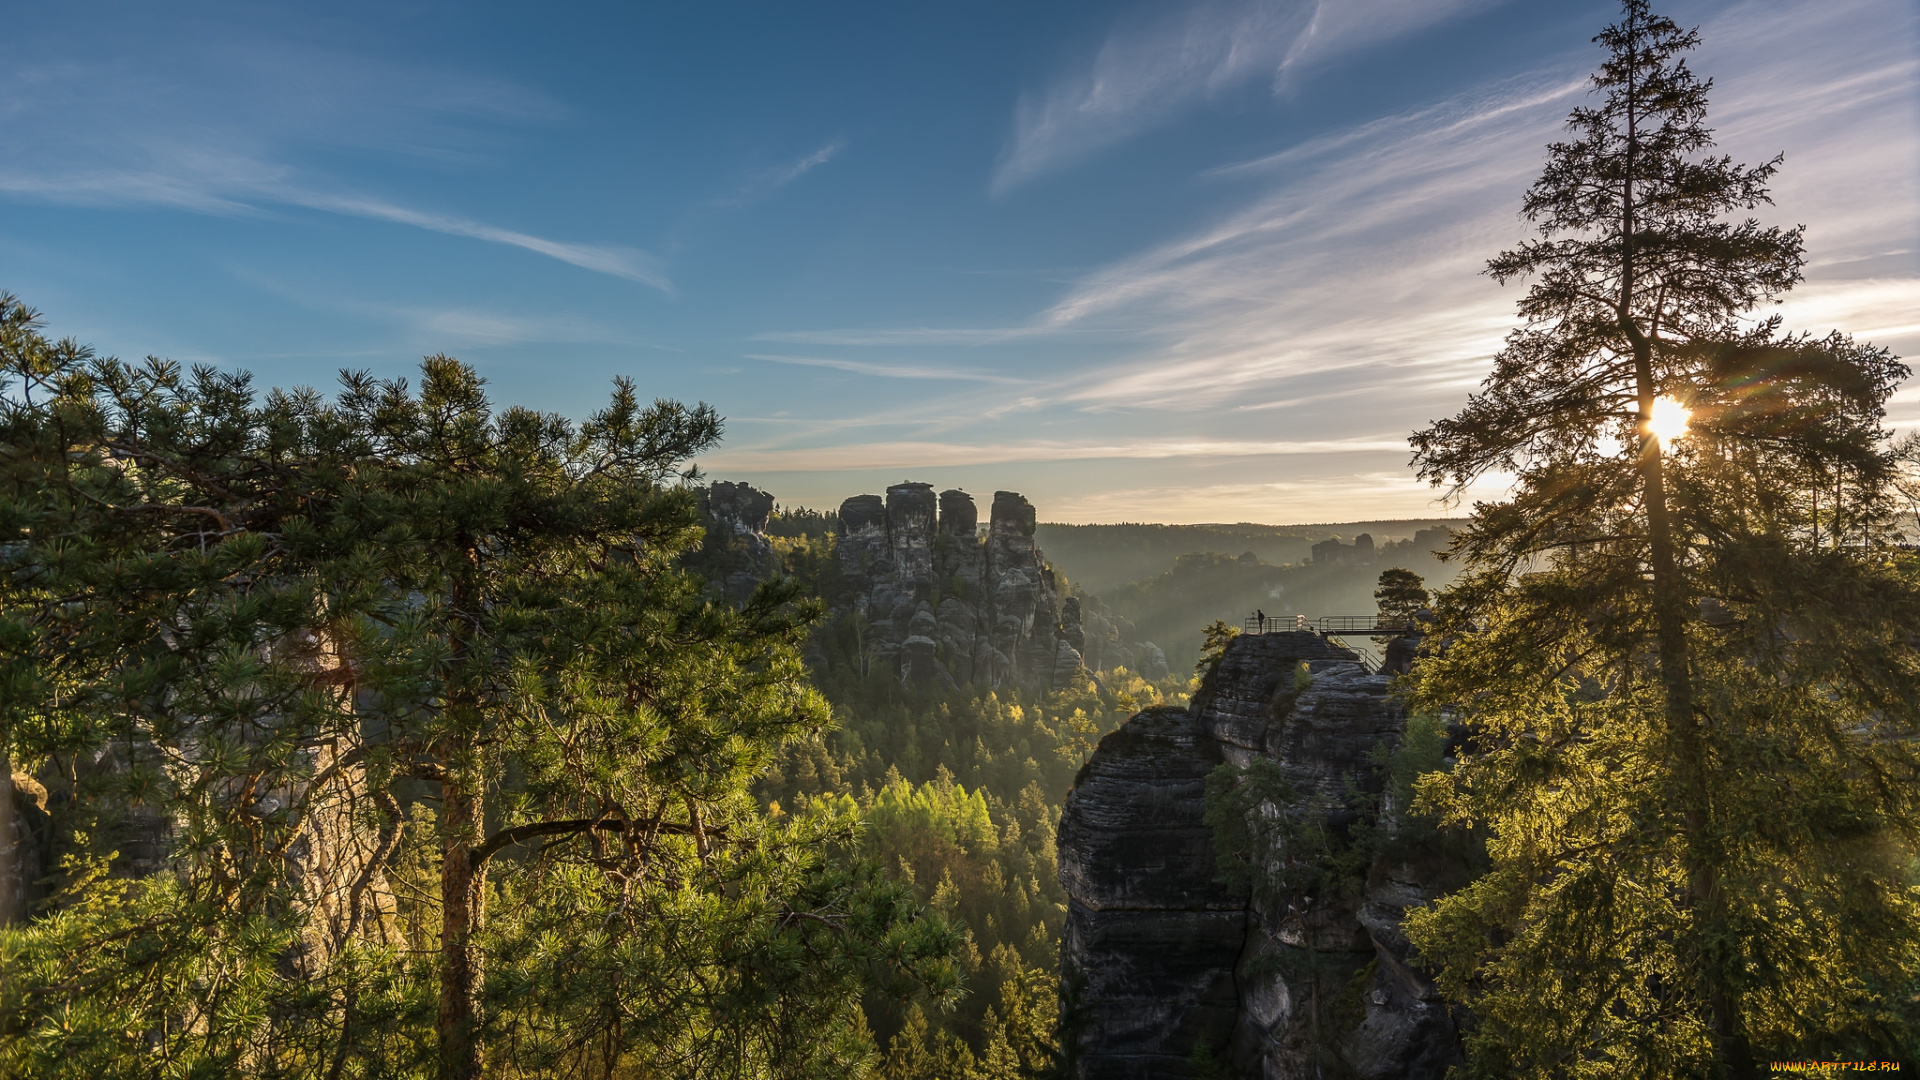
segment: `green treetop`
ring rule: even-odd
[[[1374,595],[1380,616],[1395,618],[1409,618],[1415,613],[1426,607],[1429,601],[1429,594],[1422,577],[1412,571],[1400,568],[1391,568],[1381,572]]]
[[[953,989],[955,934],[853,858],[851,822],[831,809],[771,821],[746,789],[781,746],[823,728],[827,710],[805,680],[795,647],[817,608],[783,584],[762,589],[741,611],[711,602],[678,560],[700,534],[683,463],[719,438],[720,421],[709,408],[639,402],[623,381],[607,408],[581,423],[517,408],[495,412],[473,370],[442,356],[425,361],[420,388],[348,374],[336,400],[303,390],[257,400],[244,376],[122,364],[40,336],[29,313],[8,297],[0,442],[0,526],[6,529],[4,736],[14,761],[68,775],[70,820],[84,825],[114,804],[158,822],[171,839],[163,871],[130,882],[104,876],[79,848],[49,915],[0,938],[0,1061],[17,1074],[371,1076],[605,1074],[636,1063],[671,1075],[847,1075],[868,1053],[856,1008],[863,989]]]
[[[1920,967],[1909,869],[1920,824],[1914,792],[1920,672],[1909,638],[1920,607],[1911,558],[1892,545],[1890,496],[1895,464],[1881,421],[1883,403],[1907,371],[1885,352],[1837,335],[1815,340],[1738,320],[1800,279],[1801,234],[1736,216],[1763,204],[1779,159],[1751,169],[1710,154],[1706,91],[1684,61],[1697,36],[1632,0],[1597,40],[1607,55],[1592,83],[1599,102],[1576,110],[1523,207],[1542,234],[1488,264],[1496,280],[1530,279],[1517,329],[1465,410],[1413,436],[1423,476],[1459,487],[1491,471],[1516,475],[1510,499],[1481,506],[1458,547],[1468,571],[1439,604],[1448,648],[1416,669],[1415,704],[1464,722],[1470,740],[1456,770],[1427,780],[1424,805],[1458,823],[1486,827],[1494,868],[1484,879],[1411,919],[1408,929],[1450,993],[1474,1007],[1473,1067],[1484,1076],[1752,1075],[1765,1058],[1898,1056],[1912,1048],[1910,982]]]

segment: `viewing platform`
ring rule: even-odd
[[[1372,615],[1350,616],[1324,616],[1312,620],[1303,615],[1285,616],[1268,616],[1262,621],[1258,616],[1248,616],[1243,622],[1243,633],[1252,635],[1281,632],[1312,632],[1324,637],[1355,636],[1396,636],[1406,633],[1413,628],[1414,620],[1408,617]]]

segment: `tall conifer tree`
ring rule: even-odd
[[[0,296],[0,644],[0,745],[11,760],[56,782],[59,820],[78,833],[61,894],[25,928],[0,931],[0,1073],[53,1076],[439,1076],[522,1075],[843,1076],[867,1053],[858,997],[882,985],[953,989],[956,934],[851,854],[851,822],[830,807],[773,821],[747,789],[778,748],[827,722],[796,647],[816,607],[787,585],[764,587],[742,611],[711,601],[679,560],[701,534],[684,464],[720,434],[711,410],[639,401],[623,382],[607,407],[581,424],[523,409],[494,410],[475,371],[444,356],[426,360],[419,389],[350,374],[336,400],[307,391],[256,396],[245,376],[114,361],[40,335],[32,312]],[[142,820],[152,848],[134,877],[113,874],[114,816]]]
[[[1917,834],[1914,737],[1920,728],[1920,673],[1908,632],[1920,612],[1911,557],[1893,547],[1890,497],[1894,468],[1880,409],[1906,371],[1886,353],[1837,335],[1815,341],[1741,319],[1800,280],[1802,233],[1735,217],[1762,205],[1780,158],[1751,169],[1708,153],[1707,90],[1684,59],[1698,40],[1638,0],[1625,0],[1621,19],[1596,38],[1607,56],[1592,82],[1597,104],[1577,109],[1522,206],[1542,234],[1488,264],[1496,280],[1531,279],[1518,329],[1463,412],[1413,436],[1422,476],[1457,488],[1496,470],[1517,476],[1511,500],[1482,506],[1455,548],[1469,570],[1441,605],[1452,644],[1418,671],[1417,700],[1464,720],[1472,737],[1455,773],[1427,782],[1425,804],[1456,821],[1489,827],[1492,873],[1413,920],[1410,930],[1449,991],[1476,1009],[1475,1061],[1484,1076],[1751,1075],[1766,1056],[1896,1054],[1911,1047],[1909,982],[1916,971],[1915,899],[1908,876]]]

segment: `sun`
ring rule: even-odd
[[[1663,451],[1670,449],[1672,442],[1688,434],[1691,410],[1669,395],[1661,395],[1654,400],[1650,417],[1646,423],[1646,430],[1656,437]]]

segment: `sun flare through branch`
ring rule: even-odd
[[[1669,450],[1673,442],[1688,433],[1691,410],[1669,395],[1661,395],[1654,400],[1650,416],[1646,423],[1646,430],[1656,437],[1663,452]]]

